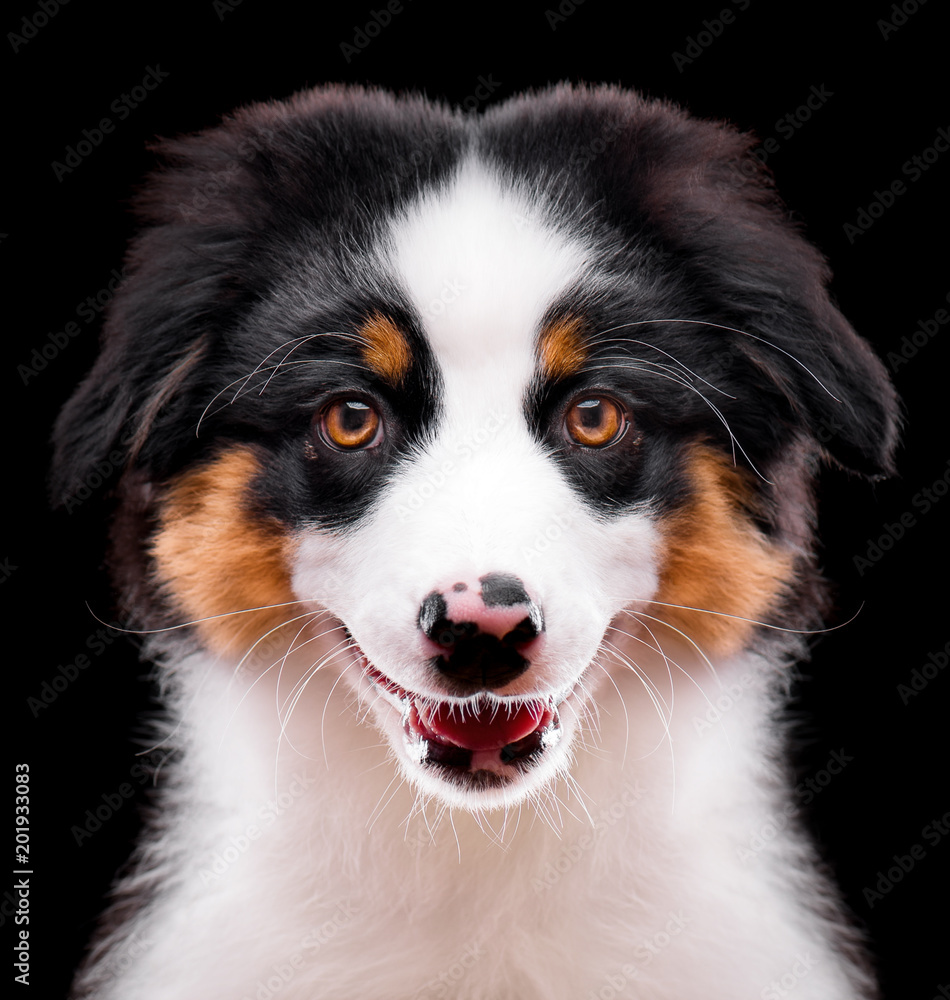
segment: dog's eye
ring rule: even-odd
[[[577,443],[587,447],[598,448],[606,447],[619,439],[627,428],[627,420],[623,407],[612,399],[600,395],[582,399],[573,404],[566,413],[565,424],[568,435]]]
[[[325,441],[333,447],[346,450],[352,450],[369,448],[378,443],[381,435],[381,420],[378,411],[370,404],[362,400],[349,398],[338,400],[328,405],[322,412],[319,424],[320,431]]]

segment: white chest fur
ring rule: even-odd
[[[578,750],[571,781],[519,809],[476,817],[421,801],[399,778],[384,746],[330,669],[311,677],[282,733],[275,706],[295,688],[295,664],[257,680],[227,682],[221,664],[194,658],[185,665],[190,682],[182,693],[184,757],[169,826],[151,848],[151,867],[166,883],[152,908],[123,932],[103,964],[100,996],[160,1000],[175,998],[338,998],[502,1000],[605,998],[773,997],[794,978],[797,997],[844,998],[853,995],[820,923],[802,913],[802,902],[823,889],[794,859],[805,852],[792,835],[793,811],[776,795],[758,722],[770,706],[758,680],[762,664],[741,660],[719,665],[719,682],[688,680],[640,657],[641,664],[673,711],[663,722],[632,671],[618,673],[600,689],[599,727]],[[778,816],[782,831],[764,850],[754,850],[754,832]]]

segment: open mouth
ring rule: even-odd
[[[364,659],[362,665],[364,674],[401,713],[407,750],[419,764],[439,769],[443,777],[461,784],[494,787],[505,784],[533,765],[543,752],[558,742],[561,734],[558,711],[553,699],[507,699],[478,694],[465,699],[441,700],[408,692]]]

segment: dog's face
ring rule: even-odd
[[[519,801],[565,770],[592,691],[634,643],[655,647],[680,634],[711,655],[729,656],[754,639],[751,620],[798,626],[811,620],[795,605],[811,573],[807,477],[814,457],[823,452],[869,475],[886,470],[894,436],[894,401],[882,369],[826,298],[822,261],[786,224],[744,138],[623,92],[558,90],[508,103],[480,120],[458,117],[425,102],[350,91],[319,91],[283,107],[254,108],[207,135],[167,145],[172,169],[156,177],[142,202],[152,224],[133,249],[130,280],[116,298],[102,360],[59,420],[58,490],[67,507],[98,458],[121,444],[127,453],[118,548],[130,549],[128,524],[139,523],[145,561],[117,552],[147,624],[197,620],[197,642],[236,661],[273,629],[311,650],[317,668],[342,673],[413,783],[450,804],[479,809]]]
[[[347,490],[353,525],[330,540],[320,526],[303,530],[293,589],[323,602],[349,630],[362,691],[406,770],[428,789],[458,802],[511,800],[551,775],[565,759],[611,618],[633,598],[647,599],[656,592],[655,532],[633,479],[641,435],[628,382],[597,366],[581,374],[586,356],[579,321],[563,297],[581,284],[589,271],[583,245],[526,217],[534,207],[483,172],[469,169],[398,214],[383,237],[380,266],[408,299],[406,313],[419,318],[409,327],[383,306],[358,328],[352,369],[317,408],[311,445],[316,468],[339,464],[335,499]],[[623,507],[605,517],[589,476],[593,470],[610,479]]]

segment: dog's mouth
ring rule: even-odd
[[[415,694],[398,685],[363,657],[363,674],[401,714],[407,752],[417,764],[439,770],[443,778],[466,787],[500,788],[534,765],[546,751],[560,740],[560,720],[555,699],[530,699],[500,698],[481,693],[464,699],[444,700]]]

